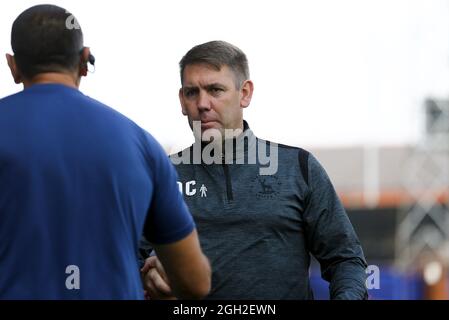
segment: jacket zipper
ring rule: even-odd
[[[223,160],[223,167],[226,183],[226,187],[227,197],[228,201],[233,201],[233,197],[232,186],[231,177],[229,171],[229,167]]]

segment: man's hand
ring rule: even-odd
[[[159,260],[156,256],[151,256],[145,260],[145,263],[141,270],[141,275],[146,295],[149,299],[170,300],[176,299],[171,290],[167,276],[163,267]]]

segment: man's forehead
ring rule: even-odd
[[[234,80],[232,71],[225,65],[221,66],[219,71],[215,66],[203,63],[201,64],[192,64],[185,67],[183,76],[184,80],[184,86],[190,86],[205,85],[215,83],[226,83],[231,82]]]

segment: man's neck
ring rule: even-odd
[[[24,89],[36,84],[51,84],[49,83],[65,85],[73,88],[78,89],[79,85],[79,81],[78,83],[71,74],[52,72],[47,73],[42,73],[35,76],[30,80],[23,80]]]

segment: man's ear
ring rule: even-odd
[[[82,51],[80,56],[80,60],[79,75],[82,76],[87,76],[88,70],[88,61],[90,53],[90,48],[86,47],[84,47]]]
[[[19,70],[18,70],[16,62],[14,56],[10,55],[11,54],[6,54],[7,63],[10,69],[12,77],[13,77],[15,83],[18,84],[22,83],[23,82],[23,78]]]
[[[183,91],[181,87],[179,90],[179,98],[181,106],[183,116],[187,116],[186,107],[185,107]]]
[[[243,84],[240,91],[241,96],[240,100],[240,104],[241,108],[244,108],[248,107],[251,101],[254,89],[254,86],[252,81],[250,80],[246,80]]]

